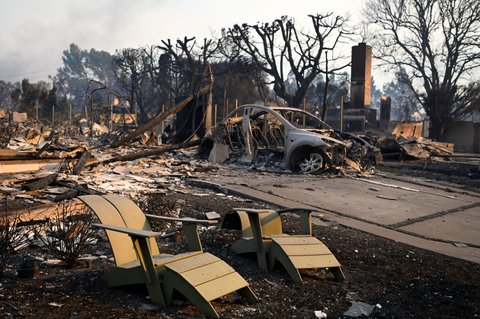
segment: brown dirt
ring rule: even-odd
[[[326,244],[342,264],[347,279],[343,282],[337,282],[327,273],[320,271],[310,271],[303,273],[304,285],[293,283],[282,269],[267,273],[259,271],[254,256],[235,256],[229,248],[233,241],[240,236],[239,232],[218,228],[202,231],[201,236],[205,250],[219,256],[238,271],[249,283],[259,298],[258,302],[252,305],[246,304],[235,294],[216,300],[214,305],[223,318],[315,318],[314,311],[321,310],[331,318],[344,318],[343,314],[354,300],[382,306],[376,308],[370,317],[375,318],[475,318],[480,316],[480,265],[464,261],[427,251],[338,225],[314,226],[314,234]],[[202,317],[198,310],[183,299],[164,309],[155,308],[149,302],[144,287],[131,287],[120,289],[108,289],[101,280],[102,274],[114,265],[111,261],[104,259],[94,260],[91,269],[82,264],[73,269],[65,269],[60,266],[41,266],[38,279],[18,279],[13,271],[7,273],[0,281],[0,311],[2,318],[182,318]],[[230,208],[241,206],[262,207],[262,203],[253,203],[236,198],[218,197],[212,193],[207,198],[178,193],[168,193],[168,199],[182,205],[182,215],[203,218],[203,212],[215,211],[223,215]],[[98,244],[90,249],[92,253],[109,255],[108,242],[101,236]],[[17,256],[12,265],[13,270],[27,253],[45,256],[46,252],[35,246]],[[161,244],[161,248],[176,250],[182,245],[173,238]],[[141,205],[152,213],[156,206],[150,201]],[[286,220],[287,228],[296,222],[291,216]]]

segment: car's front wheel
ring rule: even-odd
[[[313,152],[304,157],[298,164],[299,171],[305,174],[309,174],[318,172],[324,169],[325,167],[325,161],[324,156],[320,153]]]

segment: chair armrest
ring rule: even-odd
[[[215,220],[203,220],[191,218],[190,217],[178,218],[149,214],[145,214],[145,216],[149,218],[162,220],[169,221],[173,221],[180,222],[188,224],[193,224],[191,223],[198,224],[205,224],[209,225],[216,224],[219,222]]]
[[[267,238],[270,238],[270,236],[265,236],[263,230],[262,220],[260,215],[268,211],[277,212],[273,210],[269,209],[265,209],[259,208],[261,209],[249,208],[233,208],[232,210],[236,212],[240,216],[242,232],[244,237],[248,237],[253,236],[258,243],[256,244],[260,244],[260,240]],[[248,221],[244,221],[241,216],[245,214],[248,217]],[[246,234],[250,230],[252,234],[246,235]]]
[[[257,251],[263,251],[263,235],[262,226],[259,213],[262,211],[260,210],[254,209],[250,209],[246,208],[248,209],[240,209],[247,213],[254,240],[257,246]]]
[[[237,211],[242,211],[246,213],[248,217],[249,222],[253,237],[253,241],[255,244],[255,250],[257,254],[257,258],[259,265],[260,269],[264,270],[268,270],[267,257],[266,252],[267,254],[266,248],[264,242],[261,219],[259,213],[262,211],[260,210],[244,208],[233,208]]]
[[[158,220],[182,222],[183,227],[186,235],[186,239],[189,251],[203,251],[200,239],[197,228],[197,224],[203,224],[210,225],[218,223],[218,221],[200,220],[192,218],[176,218],[149,214],[145,214],[147,217]]]
[[[259,214],[260,213],[266,210],[267,209],[262,209],[246,208],[234,208],[231,210],[236,211],[243,211],[247,213]]]
[[[123,233],[129,235],[132,241],[133,247],[137,255],[138,260],[144,269],[147,282],[147,284],[152,285],[153,282],[158,284],[158,278],[154,263],[150,246],[150,238],[161,236],[162,234],[158,232],[149,231],[145,230],[140,230],[132,229],[110,225],[94,223],[93,226],[107,230]]]
[[[162,233],[144,230],[139,230],[116,226],[103,224],[93,223],[92,226],[93,226],[107,230],[109,230],[124,233],[130,236],[143,238],[147,238],[158,237],[162,235]]]

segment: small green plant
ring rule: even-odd
[[[62,261],[67,268],[72,268],[76,263],[81,254],[88,248],[94,238],[96,231],[91,225],[94,216],[83,206],[79,209],[72,200],[69,202],[64,202],[58,205],[53,216],[45,223],[39,226],[35,231],[39,239],[51,254]]]
[[[27,227],[21,227],[22,222],[19,216],[8,214],[7,198],[5,198],[5,203],[2,215],[0,219],[0,276],[3,276],[9,262],[19,249],[28,246],[28,231]]]

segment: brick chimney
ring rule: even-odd
[[[356,109],[363,108],[370,108],[371,84],[371,75],[372,53],[372,48],[364,43],[362,42],[357,45],[352,47],[351,83],[351,106]]]

